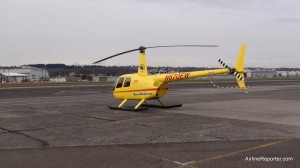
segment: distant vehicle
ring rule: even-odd
[[[182,104],[168,106],[163,103],[159,98],[165,96],[169,88],[168,84],[171,82],[190,79],[199,77],[210,76],[221,74],[231,74],[235,75],[239,88],[246,92],[244,77],[244,62],[246,46],[245,44],[242,44],[240,50],[237,60],[235,68],[231,68],[226,65],[220,58],[219,61],[224,67],[223,69],[215,69],[199,71],[185,72],[174,73],[166,74],[148,75],[145,51],[146,49],[168,47],[218,47],[215,45],[180,45],[162,46],[144,47],[142,46],[136,49],[131,50],[119,53],[105,58],[98,61],[94,62],[94,64],[110,59],[117,56],[136,51],[140,51],[140,56],[137,74],[125,74],[119,77],[116,81],[114,85],[113,92],[114,97],[123,101],[117,106],[108,106],[112,109],[125,110],[141,110],[146,109],[149,107],[167,108],[178,107],[182,106]],[[127,100],[139,100],[138,104],[132,108],[123,106]],[[159,105],[151,105],[145,101],[155,99],[161,104]]]

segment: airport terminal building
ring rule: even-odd
[[[27,82],[37,82],[44,81],[49,79],[49,75],[47,71],[48,70],[33,67],[27,66],[20,66],[22,67],[6,68],[0,68],[0,82],[3,83],[10,82],[14,83]]]

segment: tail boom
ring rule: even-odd
[[[219,69],[207,70],[200,71],[184,72],[168,74],[155,75],[151,76],[150,77],[157,81],[162,82],[170,82],[183,80],[187,79],[191,79],[201,77],[210,76],[214,75],[230,73],[230,70],[227,68],[223,69]]]

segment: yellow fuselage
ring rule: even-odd
[[[156,99],[165,96],[168,90],[168,83],[171,82],[190,79],[194,78],[214,75],[221,74],[225,74],[231,71],[227,68],[223,69],[219,69],[199,71],[188,72],[184,72],[168,74],[151,75],[143,76],[136,74],[128,74],[120,76],[114,85],[114,89],[113,94],[115,98],[120,99],[137,100],[146,99]]]

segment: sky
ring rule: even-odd
[[[230,66],[234,66],[241,43],[247,44],[245,67],[264,67],[268,68],[285,67],[300,67],[300,0],[180,0],[0,0],[0,66],[19,66],[25,64],[38,64],[63,63],[69,65],[89,65],[96,61],[123,51],[134,49],[140,46],[175,45],[183,44],[218,45],[218,48],[162,48],[146,50],[148,66],[166,66],[181,67],[185,66],[202,67],[221,67],[218,63],[219,57]],[[137,65],[139,56],[138,52],[132,52],[103,62],[98,65]]]

